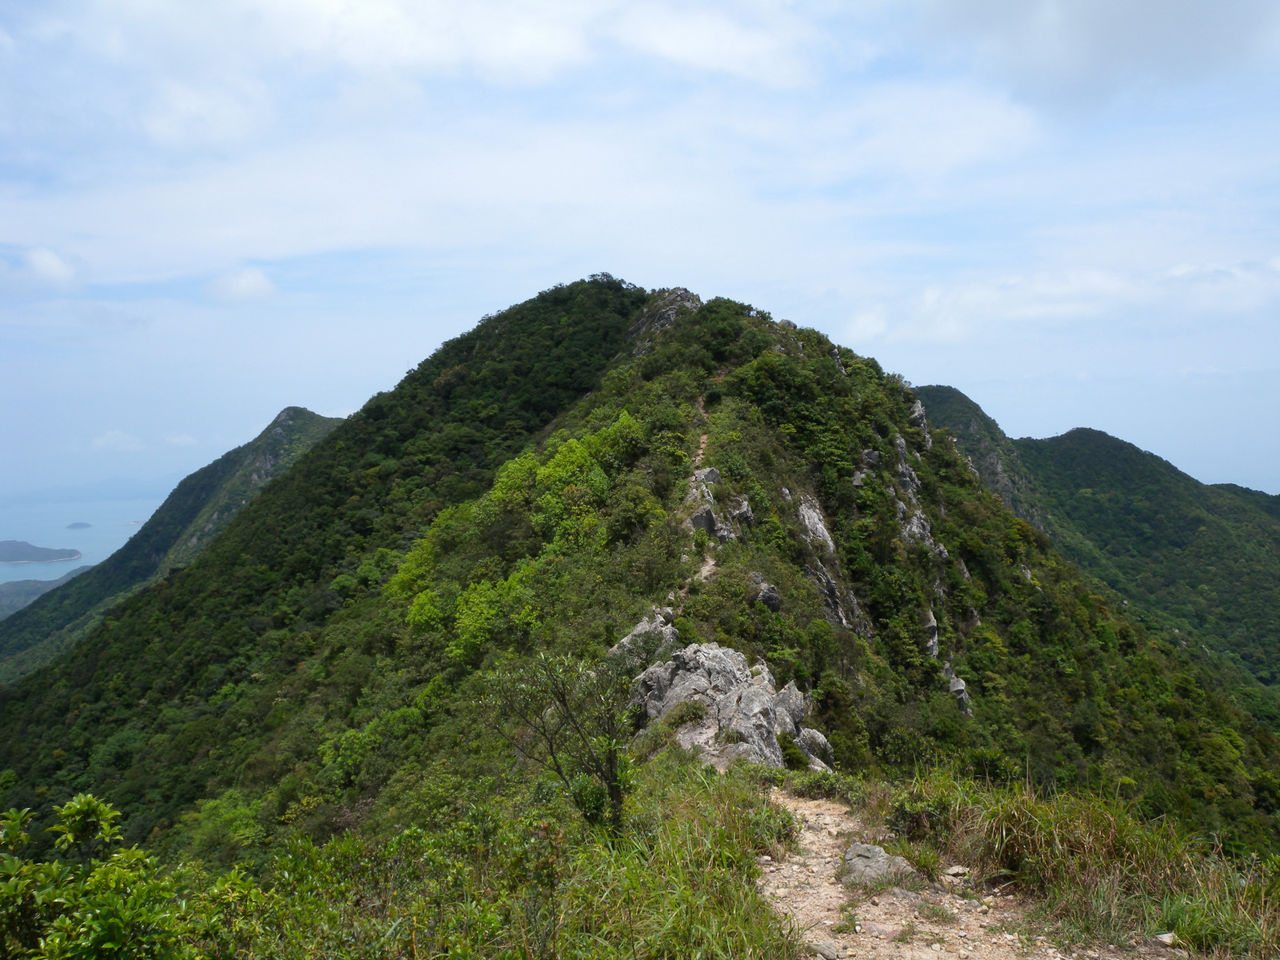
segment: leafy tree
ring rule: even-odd
[[[31,811],[11,809],[0,818],[0,939],[0,958],[18,957],[99,960],[107,958],[171,958],[190,956],[186,943],[187,920],[175,906],[173,881],[161,873],[153,859],[137,847],[119,847],[118,811],[96,797],[81,793],[56,809],[57,821],[51,829],[57,836],[56,849],[74,855],[75,860],[38,861],[20,856],[30,842]]]
[[[593,663],[569,657],[540,654],[530,659],[511,662],[494,673],[481,705],[490,724],[521,756],[549,771],[564,786],[577,809],[590,824],[604,822],[615,832],[622,828],[624,800],[633,780],[626,746],[636,727],[630,700],[633,680],[639,667],[647,661],[647,645],[639,642],[634,647]]]

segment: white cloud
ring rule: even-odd
[[[1011,160],[1033,143],[1038,135],[1036,120],[1028,111],[1002,97],[957,84],[921,83],[876,86],[866,89],[856,103],[823,119],[838,126],[831,134],[831,145],[844,148],[848,170],[893,174],[895,180],[903,181],[940,176],[977,163]]]
[[[1194,340],[1205,339],[1200,356],[1225,348],[1222,331],[1229,325],[1244,338],[1254,337],[1257,355],[1276,358],[1280,329],[1259,340],[1257,334],[1271,329],[1268,319],[1280,306],[1280,275],[1266,263],[1233,264],[1183,264],[1155,270],[1080,267],[986,276],[978,279],[929,284],[919,292],[901,286],[846,327],[850,336],[874,336],[884,343],[997,345],[1008,352],[1014,340],[1051,353],[1049,342],[1075,342],[1070,348],[1100,364],[1107,358],[1081,346],[1090,340],[1099,344],[1148,343],[1155,357],[1165,343],[1176,343],[1183,350]]]
[[[117,0],[103,4],[94,17],[78,21],[80,43],[120,62],[148,56],[150,62],[197,70],[216,77],[219,63],[226,69],[255,68],[273,62],[285,64],[295,75],[337,69],[368,75],[407,71],[424,74],[469,71],[493,79],[540,82],[589,58],[588,32],[594,21],[612,7],[583,0],[359,0],[237,0],[195,7]]]
[[[742,7],[732,7],[732,14],[719,10],[701,9],[685,4],[672,6],[662,3],[636,3],[625,10],[612,27],[618,40],[634,50],[687,67],[724,73],[751,81],[769,84],[792,84],[811,77],[812,71],[804,58],[804,42],[809,39],[811,28],[793,13],[767,12],[757,23],[742,22]]]
[[[167,80],[162,82],[141,122],[148,135],[158,143],[168,146],[184,146],[194,144],[224,144],[242,139],[262,128],[267,121],[269,112],[264,92],[243,83],[235,85],[194,84]]]
[[[255,267],[248,267],[236,270],[218,277],[210,283],[208,289],[211,296],[215,299],[225,303],[243,303],[263,300],[273,296],[277,289],[263,271]]]
[[[902,321],[893,325],[891,337],[905,341],[958,343],[972,340],[989,341],[1005,338],[1012,329],[1044,331],[1068,327],[1135,304],[1150,302],[1159,298],[1158,289],[1135,278],[1100,269],[1077,269],[1033,274],[1011,274],[966,282],[931,285],[919,294],[906,297],[895,311]]]
[[[272,329],[284,354],[262,348],[259,389],[274,389],[272,407],[309,400],[296,385],[309,369],[330,369],[358,316],[398,372],[434,347],[445,298],[453,334],[482,314],[558,281],[604,269],[636,282],[729,295],[873,346],[909,375],[932,350],[971,367],[988,354],[1030,379],[1042,371],[1047,339],[1082,368],[1109,355],[1126,330],[1203,336],[1199,355],[1232,370],[1216,328],[1277,310],[1275,87],[1265,54],[1274,48],[1275,3],[1079,0],[862,0],[857,4],[755,0],[247,0],[182,5],[160,0],[54,0],[5,18],[0,49],[0,281],[19,306],[1,309],[0,387],[27,363],[81,354],[117,373],[116,403],[102,423],[148,423],[149,455],[198,454],[174,442],[188,428],[204,443],[220,412],[157,423],[137,417],[153,400],[155,370],[171,370],[221,389],[230,329]],[[294,363],[285,397],[278,358],[306,341],[307,363]],[[325,399],[333,378],[316,377],[316,406],[349,407],[361,398]],[[151,325],[131,333],[107,320],[121,310]],[[1253,356],[1280,351],[1260,324]],[[1069,339],[1088,330],[1090,355],[1069,354]]]
[[[1235,71],[1251,62],[1258,64],[1277,51],[1280,10],[1275,4],[1246,0],[1124,0],[1019,0],[925,0],[937,39],[982,72],[993,72],[1010,80],[1020,92],[1053,98],[1090,99],[1107,96],[1136,83],[1178,84],[1197,80],[1220,71]]]
[[[69,287],[76,280],[76,270],[54,251],[44,247],[36,247],[26,251],[24,255],[25,275],[37,284],[61,288]]]
[[[113,452],[137,452],[145,449],[145,445],[141,439],[124,431],[116,429],[111,429],[93,439],[90,444],[91,448],[96,451]]]
[[[875,308],[855,315],[845,328],[844,333],[850,345],[856,347],[863,342],[880,338],[888,330],[888,325],[883,308]]]
[[[357,69],[378,72],[397,67],[419,70],[449,70],[472,67],[484,73],[531,79],[542,79],[565,66],[580,62],[586,55],[584,29],[591,15],[589,4],[570,2],[535,4],[513,0],[475,0],[469,3],[326,0],[275,0],[254,6],[287,49],[339,61]]]
[[[194,446],[197,442],[195,438],[189,434],[185,433],[169,434],[164,439],[165,443],[172,446],[183,447]]]

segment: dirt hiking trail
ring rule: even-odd
[[[799,798],[775,788],[770,799],[794,814],[801,826],[796,850],[779,860],[762,856],[760,889],[778,912],[792,921],[812,956],[832,960],[845,957],[926,960],[949,956],[965,960],[1175,960],[1187,956],[1180,950],[1157,947],[1135,950],[1107,948],[1071,951],[1058,948],[1043,937],[1028,932],[1025,906],[1011,895],[992,894],[980,900],[961,896],[959,880],[952,893],[940,886],[922,885],[919,892],[896,887],[871,892],[847,888],[836,877],[850,843],[876,841],[845,805],[829,800]]]

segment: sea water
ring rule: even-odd
[[[0,583],[18,580],[54,580],[81,566],[101,562],[122,546],[158,508],[164,497],[64,500],[45,502],[0,502],[0,540],[24,541],[38,547],[77,549],[84,556],[73,560],[31,563],[0,563]],[[89,523],[87,528],[71,529],[71,524]]]

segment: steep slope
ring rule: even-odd
[[[1273,614],[1280,602],[1280,498],[1232,485],[1204,485],[1155,455],[1096,430],[1078,429],[1048,440],[1010,439],[966,397],[949,387],[922,387],[918,391],[935,425],[947,427],[992,490],[1022,517],[1034,517],[1063,553],[1138,607],[1170,617],[1205,643],[1236,653],[1265,683],[1280,683],[1280,634]]]
[[[792,680],[811,696],[838,767],[901,774],[944,760],[978,777],[1126,794],[1144,813],[1172,815],[1242,849],[1268,847],[1280,829],[1280,713],[1246,677],[1174,636],[1129,620],[982,487],[950,443],[935,442],[920,406],[901,379],[826,339],[725,299],[703,302],[683,291],[644,292],[603,277],[553,290],[483,322],[370,403],[251,503],[192,564],[128,600],[67,656],[0,695],[0,768],[7,768],[8,802],[23,806],[91,787],[128,809],[127,830],[218,863],[259,854],[291,836],[393,835],[407,824],[448,832],[471,805],[506,796],[543,798],[555,789],[518,764],[494,729],[508,718],[494,711],[538,674],[541,653],[596,660],[655,609],[680,643],[715,642],[763,660],[779,684]],[[571,768],[563,778],[584,816],[596,808],[592,781]]]
[[[1014,443],[980,407],[960,391],[950,386],[931,385],[913,388],[923,404],[933,427],[949,429],[960,443],[962,451],[974,465],[987,488],[998,495],[1014,514],[1043,531],[1045,527],[1039,492],[1034,479],[1022,463]]]
[[[256,496],[267,482],[287,472],[297,460],[341,423],[343,419],[322,417],[300,407],[288,407],[275,417],[271,424],[253,441],[236,450],[238,465],[218,485],[213,494],[181,533],[158,566],[157,574],[162,576],[174,567],[186,565],[223,530],[234,516]]]
[[[254,440],[229,452],[184,479],[133,537],[108,559],[86,571],[84,575],[43,594],[23,610],[0,623],[0,684],[12,682],[79,642],[103,611],[127,594],[193,558],[270,480],[286,471],[304,453],[342,421],[291,406],[282,411]]]

